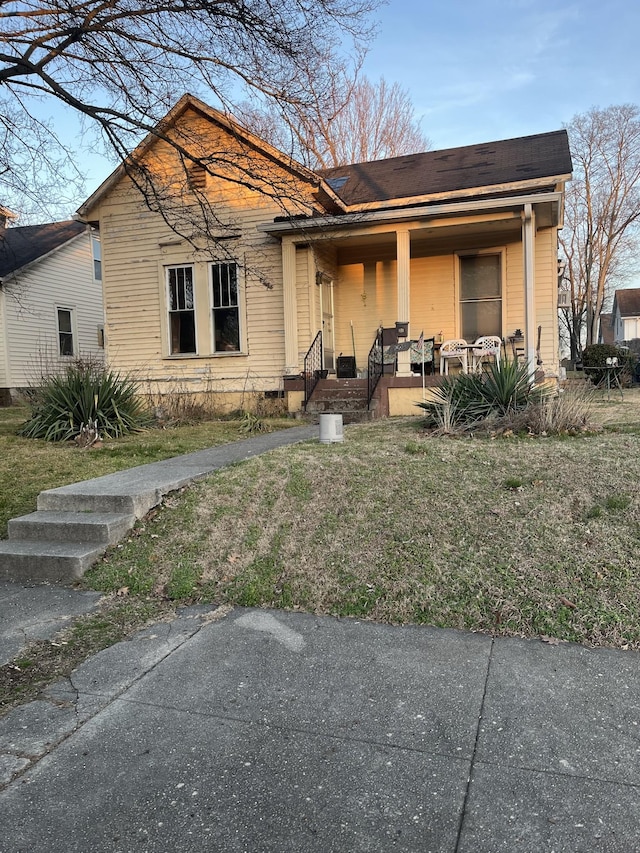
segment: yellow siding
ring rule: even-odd
[[[378,327],[392,327],[397,319],[397,261],[373,246],[360,251],[360,261],[341,264],[338,271],[336,294],[336,351],[352,352],[350,322],[354,325],[358,366],[363,367]],[[427,254],[423,243],[421,256],[411,258],[410,273],[410,337],[416,339],[422,331],[428,338],[442,333],[444,339],[460,336],[460,312],[456,284],[458,256],[455,250],[440,254]],[[536,327],[542,325],[541,356],[547,371],[557,371],[557,324],[554,319],[556,278],[556,234],[554,229],[545,229],[536,234]],[[502,253],[503,260],[503,335],[508,338],[517,328],[525,328],[523,270],[523,247],[521,241],[493,245],[484,237],[480,249]],[[354,253],[351,249],[341,255],[342,259],[352,260]],[[473,246],[458,246],[459,251],[473,251]],[[388,256],[383,261],[378,258],[383,253]]]
[[[103,250],[103,277],[108,321],[107,334],[109,363],[115,368],[163,384],[167,390],[173,385],[186,391],[207,388],[278,389],[284,368],[284,336],[281,249],[277,242],[256,230],[258,225],[283,213],[278,203],[257,192],[225,181],[208,178],[207,193],[221,222],[230,224],[239,237],[196,252],[186,240],[176,243],[177,238],[160,216],[148,211],[124,179],[103,200],[98,209]],[[230,355],[214,354],[211,329],[211,303],[208,262],[236,260],[244,269],[241,314],[243,353]],[[198,355],[169,356],[165,296],[165,266],[193,264],[194,268]],[[184,119],[205,140],[208,152],[219,150],[230,161],[234,156],[229,134],[206,120],[192,115]],[[308,336],[309,304],[304,294],[304,268],[306,252],[301,249],[299,264],[300,287],[299,306]],[[172,155],[167,146],[159,142],[153,150],[153,162],[171,177]],[[254,150],[251,169],[263,167],[265,180],[275,167]],[[277,178],[283,185],[292,180],[284,173]],[[301,200],[308,191],[304,187],[294,192]]]
[[[309,212],[313,205],[312,189],[258,151],[246,149],[226,131],[197,113],[187,112],[181,120],[190,145],[228,163],[220,167],[218,178],[207,178],[207,195],[222,223],[230,226],[237,237],[195,249],[185,240],[180,241],[159,215],[149,212],[124,178],[102,200],[98,207],[102,244],[109,363],[119,371],[135,373],[170,390],[268,390],[282,387],[285,358],[282,254],[281,243],[257,229],[285,211],[278,201],[234,181],[233,161],[250,158],[252,171],[259,172],[263,190],[270,181],[292,197],[289,213]],[[335,353],[353,354],[353,337],[358,368],[363,368],[377,329],[395,325],[398,310],[395,232],[387,225],[355,226],[352,237],[340,248],[348,231],[298,246],[296,253],[296,287],[299,363],[321,325],[319,288],[316,284],[316,271],[326,273],[334,282]],[[413,241],[410,271],[410,336],[459,336],[460,316],[457,289],[458,252],[479,249],[501,251],[504,260],[503,335],[524,327],[523,255],[519,219],[512,214],[475,215],[430,222],[427,228],[417,217],[411,228],[422,229]],[[209,262],[235,260],[245,272],[241,277],[241,354],[213,353]],[[169,356],[165,283],[166,265],[194,265],[198,355]],[[542,356],[547,370],[557,368],[557,321],[555,314],[556,258],[555,229],[538,232],[536,243],[536,325],[542,325]],[[172,150],[160,141],[149,152],[149,162],[166,177],[168,191],[181,200],[176,209],[188,213],[194,198],[184,189]]]

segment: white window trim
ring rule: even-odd
[[[507,310],[506,261],[507,255],[505,246],[492,248],[473,249],[455,252],[454,288],[455,298],[455,337],[460,337],[462,333],[461,271],[461,259],[467,257],[473,257],[481,255],[498,255],[500,259],[501,297],[501,337],[504,338],[506,334]]]
[[[162,277],[164,313],[166,357],[173,359],[196,358],[199,354],[198,319],[197,278],[197,269],[195,264],[187,262],[183,263],[177,262],[176,263],[164,264]],[[192,272],[195,351],[191,353],[171,352],[171,334],[169,284],[169,270],[174,269],[183,269],[190,268]]]
[[[207,281],[209,305],[210,345],[212,358],[225,358],[243,356],[248,354],[246,333],[245,310],[245,278],[243,266],[236,260],[225,259],[217,261],[208,261],[207,266]],[[238,303],[239,343],[240,347],[239,351],[215,351],[215,334],[214,313],[212,268],[221,264],[235,264],[237,277]]]
[[[99,230],[93,228],[90,232],[92,263],[92,272],[94,281],[102,283],[103,279],[103,268],[102,249]],[[99,278],[95,277],[96,263],[100,263],[100,272],[101,274]],[[100,257],[96,259],[95,249],[96,243],[100,248]]]
[[[78,334],[76,318],[76,309],[67,305],[55,305],[54,312],[55,310],[54,318],[56,333],[56,348],[58,358],[65,359],[72,359],[78,357]],[[72,344],[72,355],[63,355],[60,351],[60,338],[59,311],[66,311],[70,313]]]

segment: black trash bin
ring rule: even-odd
[[[356,378],[356,361],[355,357],[349,356],[340,356],[337,358],[336,369],[336,374],[338,379],[345,379]]]

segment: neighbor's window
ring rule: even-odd
[[[59,345],[59,352],[60,356],[74,356],[74,350],[73,323],[72,309],[57,308],[57,318]]]
[[[496,335],[502,338],[502,304],[501,255],[489,254],[460,257],[460,287],[461,331],[462,337],[468,341],[473,341],[482,335]]]
[[[101,245],[99,235],[95,232],[91,234],[94,274],[94,279],[100,281],[102,277]]]
[[[214,352],[240,352],[240,345],[239,301],[237,263],[220,263],[211,265],[214,343]]]
[[[167,295],[170,343],[170,354],[196,353],[195,315],[194,294],[193,267],[188,266],[167,267]]]

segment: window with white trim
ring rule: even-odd
[[[93,257],[94,279],[98,281],[102,281],[102,269],[101,246],[99,234],[96,232],[92,232],[91,235],[92,253]]]
[[[483,335],[496,335],[502,338],[502,287],[501,254],[479,254],[459,257],[460,269],[460,298],[461,336],[468,341],[473,341]]]
[[[170,354],[196,354],[196,329],[194,287],[194,270],[192,266],[173,266],[166,269],[167,295]]]
[[[60,356],[73,356],[75,352],[73,325],[73,310],[65,308],[57,308],[57,324],[58,330],[59,352]]]
[[[240,311],[238,277],[238,267],[236,263],[216,263],[211,265],[212,305],[214,352],[237,352],[241,351],[240,338]]]

